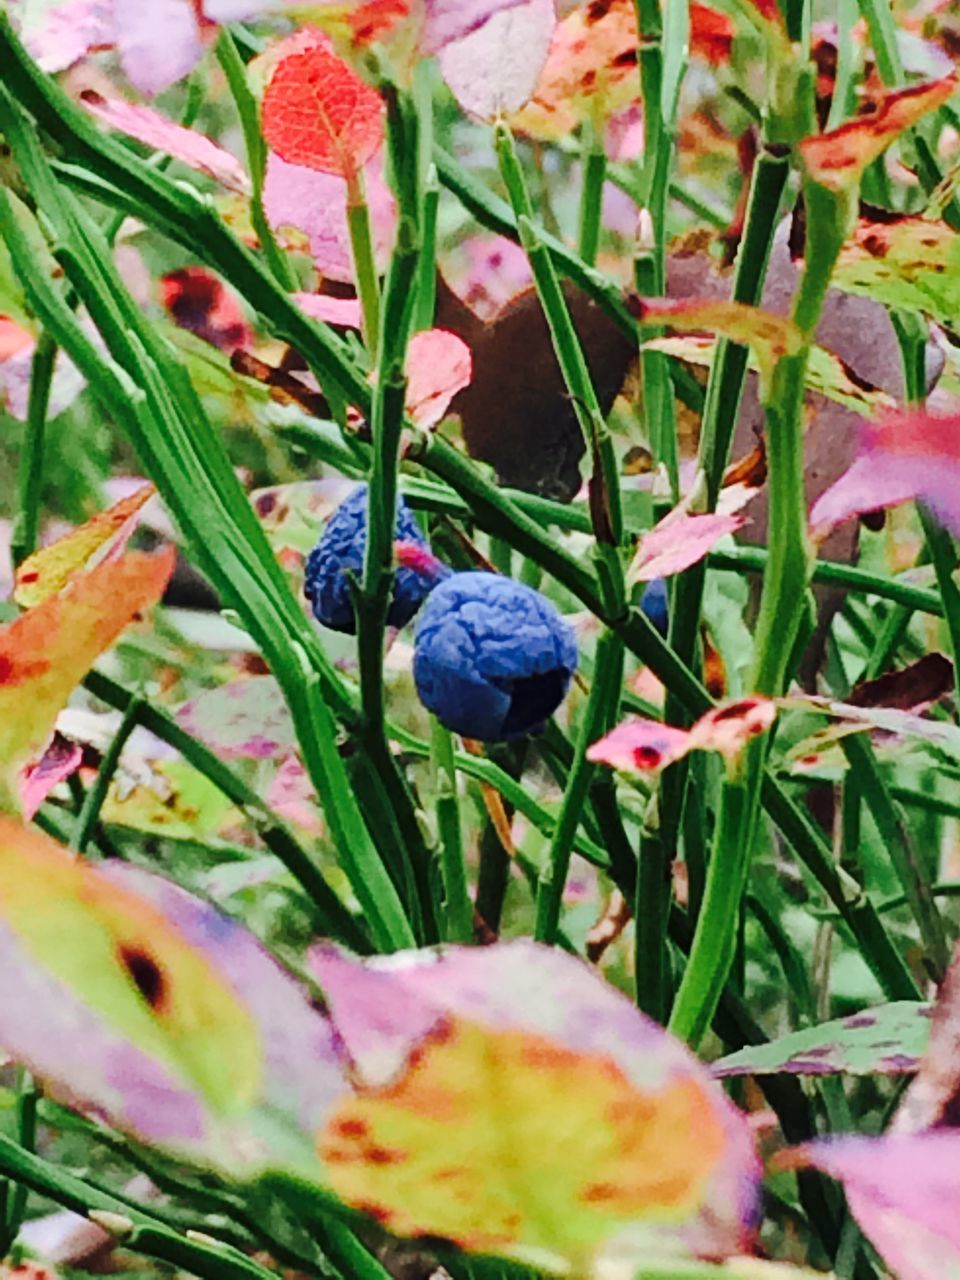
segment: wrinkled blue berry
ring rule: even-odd
[[[668,597],[666,583],[663,578],[656,578],[649,582],[640,599],[640,607],[642,611],[662,636],[666,637],[668,626]]]
[[[423,704],[449,729],[467,737],[487,741],[509,740],[539,731],[564,698],[577,663],[577,648],[572,630],[550,602],[538,592],[511,579],[486,572],[460,572],[445,578],[431,593],[416,628],[413,670],[417,690]]]
[[[356,624],[347,575],[349,571],[359,577],[362,571],[366,537],[367,486],[359,485],[340,505],[330,518],[320,539],[306,559],[304,593],[317,620],[326,627],[354,635]],[[414,571],[402,567],[397,570],[387,621],[393,627],[402,627],[411,619],[430,590],[431,584]],[[396,538],[428,550],[428,545],[411,511],[400,498],[395,533]]]

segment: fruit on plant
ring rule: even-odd
[[[366,538],[367,486],[360,484],[341,504],[330,518],[321,537],[307,558],[305,575],[304,592],[316,619],[327,628],[351,634],[357,629],[350,589],[349,574],[359,577],[362,572]],[[396,575],[387,620],[390,626],[401,628],[414,616],[430,589],[430,584],[413,570],[401,566]],[[398,502],[395,537],[426,551],[430,549],[411,511],[401,497]]]
[[[563,700],[577,664],[577,648],[572,629],[548,600],[538,592],[511,579],[486,572],[473,571],[450,574],[433,589],[417,625],[413,669],[417,690],[423,704],[450,730],[481,741],[509,740],[538,732]]]

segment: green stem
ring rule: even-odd
[[[473,940],[473,908],[469,895],[463,844],[457,785],[456,764],[451,734],[435,719],[432,723],[432,750],[436,780],[436,810],[441,852],[441,870],[444,888],[444,941],[467,943]]]
[[[568,776],[555,831],[539,878],[536,907],[535,939],[552,945],[556,940],[562,898],[569,867],[574,835],[579,824],[595,767],[586,758],[587,749],[617,722],[623,671],[623,644],[611,631],[605,631],[598,640],[591,689],[578,733],[573,763]]]
[[[855,734],[842,738],[841,745],[850,766],[853,779],[863,795],[905,893],[922,939],[927,968],[934,981],[941,982],[951,955],[945,930],[931,891],[931,878],[923,867],[911,840],[903,817],[886,784],[866,735]]]
[[[144,706],[142,699],[135,695],[130,698],[123,712],[120,724],[103,758],[94,783],[87,791],[82,808],[77,818],[74,836],[70,847],[83,855],[99,820],[101,810],[127,741],[139,723]]]
[[[273,275],[280,287],[287,292],[297,290],[297,281],[289,262],[278,246],[264,209],[263,188],[267,157],[267,149],[261,132],[257,102],[248,85],[245,67],[230,28],[222,25],[216,45],[216,56],[225,76],[241,124],[252,188],[250,211],[252,225]]]
[[[357,292],[361,306],[363,334],[372,367],[377,365],[380,328],[380,291],[375,259],[369,210],[365,195],[362,173],[356,172],[347,177],[347,221]]]
[[[370,941],[363,927],[350,913],[327,883],[320,866],[296,840],[284,823],[275,816],[252,789],[212,751],[188,734],[167,714],[147,701],[143,701],[101,672],[92,671],[83,684],[92,695],[126,715],[132,704],[140,700],[139,723],[181,754],[185,760],[205,776],[239,809],[267,847],[301,886],[315,908],[317,927],[362,955],[371,951]]]
[[[52,380],[57,352],[57,344],[45,329],[37,340],[31,364],[31,374],[25,435],[18,466],[17,486],[18,490],[18,507],[11,535],[11,557],[15,567],[36,550],[39,530],[39,517],[47,417]]]
[[[581,126],[581,145],[582,183],[578,222],[578,250],[581,260],[591,267],[595,265],[601,231],[603,190],[606,173],[606,156],[596,130],[588,121]]]

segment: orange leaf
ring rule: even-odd
[[[72,574],[87,564],[92,556],[119,534],[155,492],[153,484],[147,484],[50,545],[27,557],[17,569],[13,596],[15,601],[24,608],[32,608],[62,589]]]
[[[958,78],[952,74],[943,78],[888,93],[880,99],[873,113],[852,120],[829,132],[805,139],[799,143],[799,150],[808,174],[813,180],[834,190],[856,185],[864,169],[886,149],[900,133],[914,125],[926,114],[948,100],[958,89]]]
[[[636,15],[633,0],[596,0],[592,4],[579,6],[556,26],[546,62],[532,98],[523,109],[511,116],[511,123],[518,130],[546,140],[553,140],[568,136],[587,115],[610,115],[638,98]]]
[[[44,746],[69,695],[97,658],[139,613],[159,599],[172,573],[175,556],[173,547],[159,554],[129,553],[116,563],[103,563],[90,572],[73,578],[59,595],[53,595],[0,630],[0,804],[16,806],[17,775],[20,767]]]
[[[383,104],[379,95],[327,47],[318,46],[284,59],[278,66],[264,94],[262,112],[263,134],[270,147],[285,161],[350,178],[376,153],[383,139]]]
[[[735,27],[729,16],[707,5],[692,0],[689,6],[690,26],[689,46],[691,54],[702,58],[714,66],[729,62],[732,43],[735,33]]]
[[[681,330],[701,330],[723,336],[735,342],[749,346],[754,353],[761,382],[761,394],[769,385],[774,366],[780,358],[798,353],[803,343],[803,336],[799,328],[789,319],[746,304],[703,298],[672,299],[654,298],[645,299],[635,298],[630,301],[631,310],[644,325],[662,325]]]

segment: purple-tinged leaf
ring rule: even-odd
[[[956,535],[960,535],[960,416],[934,417],[918,410],[892,413],[862,428],[857,456],[849,469],[817,500],[810,513],[811,535],[819,542],[836,526],[857,515],[915,500],[927,503],[939,520]]]
[[[272,676],[257,676],[231,682],[200,694],[177,708],[176,719],[181,727],[226,760],[243,759],[277,760],[287,755],[295,748],[297,740],[289,710],[279,685]]]
[[[59,783],[73,775],[80,766],[83,758],[83,750],[79,744],[71,741],[59,733],[55,733],[40,759],[32,762],[22,770],[19,780],[19,791],[20,811],[25,821],[30,821],[44,801]]]
[[[242,194],[249,194],[250,184],[246,172],[236,157],[201,133],[174,123],[152,107],[128,102],[118,97],[107,98],[91,89],[80,95],[84,106],[102,123],[133,138],[156,151],[162,152],[207,175],[227,188]]]
[[[40,7],[34,14],[27,8],[22,33],[25,45],[43,70],[53,72],[64,70],[85,56],[90,49],[113,43],[115,29],[112,0],[63,0],[58,4]]]
[[[288,163],[272,152],[268,158],[264,188],[264,204],[267,217],[273,227],[291,226],[306,234],[318,273],[333,280],[347,282],[354,280],[346,213],[347,193],[345,180],[339,176]],[[377,155],[364,169],[365,190],[371,221],[376,259],[380,267],[384,265],[392,244],[396,222],[395,203],[382,174],[382,159]]]
[[[425,18],[420,48],[424,54],[435,54],[453,41],[463,39],[482,26],[495,14],[521,4],[524,0],[424,0]]]
[[[887,1135],[879,1138],[845,1137],[814,1143],[784,1154],[783,1162],[790,1167],[813,1167],[842,1182],[851,1213],[899,1280],[960,1280],[960,1131],[939,1130],[915,1135]]]
[[[910,1085],[893,1119],[891,1130],[900,1133],[913,1133],[945,1123],[953,1124],[960,1090],[960,949],[954,955],[939,991],[933,1011],[929,1043],[915,1080]]]
[[[340,298],[324,294],[297,292],[292,295],[299,306],[309,316],[335,326],[360,330],[362,326],[361,304],[358,298]]]
[[[465,112],[488,122],[521,109],[532,96],[548,53],[556,19],[553,0],[526,0],[496,14],[470,35],[447,44],[438,57],[445,80]]]
[[[280,817],[314,836],[323,834],[325,827],[313,785],[306,770],[296,754],[289,754],[281,763],[267,789],[266,800],[271,809]]]
[[[194,0],[112,0],[116,47],[124,70],[133,85],[141,92],[150,96],[158,94],[188,74],[202,55],[203,46]]]
[[[581,961],[558,951],[521,941],[484,948],[449,948],[439,953],[408,953],[364,964],[325,947],[314,951],[310,960],[355,1069],[359,1095],[340,1106],[316,1141],[337,1194],[398,1234],[438,1234],[467,1247],[555,1266],[565,1261],[583,1266],[604,1255],[629,1260],[663,1253],[719,1257],[742,1248],[752,1224],[758,1165],[748,1125],[692,1055]]]
[[[710,1067],[716,1077],[748,1075],[788,1074],[813,1076],[835,1074],[865,1075],[874,1074],[901,1074],[915,1071],[926,1048],[930,1033],[932,1005],[913,1001],[899,1001],[863,1010],[859,1013],[794,1032],[762,1045],[751,1045],[714,1062]]]

